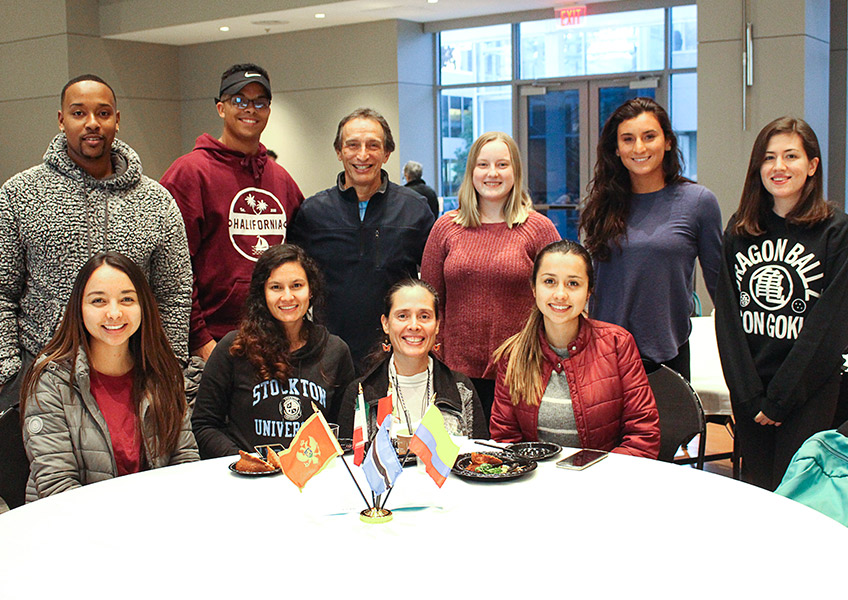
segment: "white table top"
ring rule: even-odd
[[[729,392],[725,382],[719,356],[716,339],[714,321],[712,316],[691,318],[692,330],[689,338],[691,357],[690,361],[691,375],[691,384],[700,398],[706,415],[713,415],[732,416],[732,411],[729,396]]]
[[[338,598],[377,598],[377,580],[390,595],[404,589],[407,597],[490,598],[580,595],[584,598],[816,597],[829,592],[844,594],[842,573],[848,528],[806,507],[738,481],[676,465],[615,454],[582,472],[559,469],[549,460],[523,479],[501,484],[470,483],[451,475],[441,490],[413,466],[405,470],[388,502],[395,520],[382,526],[360,523],[357,513],[365,506],[340,461],[308,483],[302,494],[283,475],[249,479],[228,472],[231,457],[150,471],[73,490],[0,515],[0,595],[4,600],[52,598],[204,598],[292,598],[299,594]]]

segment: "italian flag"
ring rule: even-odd
[[[364,446],[365,442],[368,438],[368,421],[367,406],[364,400],[361,383],[359,386],[358,394],[355,412],[353,437],[354,457],[354,465],[360,466],[364,458]]]

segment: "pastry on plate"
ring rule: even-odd
[[[248,453],[242,450],[239,450],[240,458],[235,466],[236,470],[244,472],[270,472],[276,470],[277,467],[254,455]]]

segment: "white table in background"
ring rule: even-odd
[[[719,356],[716,339],[714,321],[712,316],[691,318],[692,330],[689,338],[691,358],[691,384],[700,397],[706,416],[732,416],[732,410],[729,397],[729,391],[725,383]]]

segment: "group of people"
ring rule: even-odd
[[[62,91],[58,134],[39,165],[12,177],[0,191],[0,397],[6,406],[20,401],[24,442],[31,465],[28,501],[118,475],[202,458],[226,456],[270,442],[287,445],[316,408],[349,437],[359,388],[371,406],[390,392],[394,400],[394,429],[413,427],[432,403],[441,410],[452,433],[501,441],[536,440],[657,458],[660,439],[659,418],[646,373],[664,364],[689,377],[689,336],[696,260],[715,304],[719,347],[737,421],[745,480],[773,489],[799,443],[834,419],[845,330],[832,324],[844,297],[845,215],[823,201],[819,145],[806,122],[783,118],[765,127],[755,144],[740,205],[722,239],[719,206],[712,192],[682,177],[680,154],[667,112],[653,100],[637,97],[618,108],[603,127],[594,174],[579,227],[584,244],[561,239],[551,221],[532,209],[517,146],[508,134],[486,132],[471,145],[457,208],[437,218],[424,196],[390,181],[383,167],[396,147],[389,125],[379,113],[363,107],[340,119],[333,147],[343,167],[334,186],[305,199],[291,176],[269,156],[259,138],[269,118],[272,92],[268,73],[255,64],[239,64],[224,72],[215,105],[224,127],[219,139],[203,133],[190,153],[176,160],[158,184],[142,175],[138,155],[115,137],[121,119],[113,89],[93,74],[71,79]],[[406,176],[412,185],[422,177],[415,166]]]

